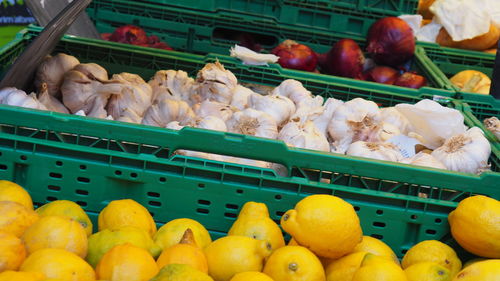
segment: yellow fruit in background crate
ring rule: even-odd
[[[0,272],[8,270],[17,270],[20,266],[26,257],[26,250],[23,243],[22,243],[21,239],[10,233],[0,231]]]
[[[285,231],[291,235],[299,244],[309,249],[319,256],[329,258],[339,258],[353,251],[354,247],[362,241],[362,232],[359,219],[352,205],[337,197],[329,195],[312,195],[303,199],[296,204],[295,208],[286,212],[281,219],[281,225]]]
[[[466,250],[478,256],[490,258],[500,258],[500,201],[484,196],[472,196],[461,201],[458,205],[456,209],[449,214],[448,219],[450,226],[452,235],[457,242]]]
[[[125,226],[131,226],[143,229],[147,231],[152,237],[157,231],[156,225],[151,215],[146,208],[135,201],[130,199],[124,199],[120,200],[115,200],[110,202],[100,213],[98,217],[98,227],[99,231],[106,229],[112,229],[110,230],[118,229]]]
[[[106,229],[99,232],[95,233],[88,238],[88,252],[86,260],[94,267],[96,266],[104,254],[117,245],[128,243],[146,250],[155,258],[159,256],[161,252],[161,248],[155,244],[148,232],[139,228],[127,226],[119,229],[113,230]]]
[[[286,245],[285,243],[282,232],[278,225],[269,216],[269,212],[267,207],[264,203],[248,202],[243,205],[237,219],[233,224],[228,233],[228,235],[242,235],[269,242],[271,244],[272,250],[275,250]]]
[[[438,264],[450,270],[451,275],[454,276],[462,268],[462,264],[455,251],[449,246],[439,241],[435,240],[427,240],[419,243],[410,248],[403,258],[401,263],[403,270],[414,264],[425,262],[433,262]]]
[[[159,271],[155,261],[148,251],[128,243],[126,243],[114,247],[103,256],[96,268],[97,278],[112,281],[147,281],[154,277]]]
[[[8,270],[10,271],[5,271],[1,273],[0,274],[0,281],[42,281],[46,279],[45,275],[43,273],[39,272],[24,272],[12,271]]]
[[[423,262],[421,263],[417,263],[410,266],[404,270],[407,277],[408,281],[451,281],[453,276],[448,269],[436,263],[430,262]]]
[[[39,215],[40,217],[57,215],[67,217],[72,219],[76,221],[82,225],[86,232],[87,236],[91,236],[92,232],[93,225],[90,219],[83,209],[77,204],[74,202],[66,200],[58,200],[45,204],[35,210]]]
[[[84,228],[76,221],[67,217],[55,216],[46,216],[41,218],[26,230],[22,237],[29,255],[30,254],[40,249],[49,248],[55,248],[64,249],[70,252],[74,253],[82,258],[85,258],[87,254],[88,244],[87,236]]]
[[[0,201],[10,201],[19,203],[29,209],[33,211],[33,203],[31,197],[25,189],[16,183],[4,180],[0,180]]]
[[[249,271],[261,271],[263,267],[265,258],[271,254],[271,247],[268,242],[255,239],[245,236],[225,236],[213,242],[204,249],[205,255],[208,262],[209,275],[216,281],[228,281],[237,273]]]
[[[233,276],[234,277],[229,280],[231,281],[274,281],[272,278],[267,275],[263,273],[254,271],[249,271],[251,272],[247,272],[239,273]]]
[[[179,243],[168,248],[164,250],[159,257],[157,261],[158,268],[162,269],[165,265],[172,264],[186,264],[192,266],[192,267],[205,273],[208,273],[208,267],[207,260],[204,254],[202,249],[198,247],[195,243],[194,238],[192,231],[188,228],[184,234],[184,235]]]
[[[38,220],[38,216],[35,211],[31,210],[20,204],[16,202],[6,201],[0,201],[0,231],[3,231],[14,234],[15,236],[20,237],[24,233],[26,229]]]
[[[355,273],[359,268],[364,258],[368,253],[366,252],[356,252],[349,254],[336,260],[331,261],[326,267],[325,272],[326,270],[326,281],[337,281],[352,280]]]
[[[359,269],[355,273],[353,277],[352,281],[377,281],[381,280],[386,281],[404,281],[408,280],[402,268],[386,258],[375,255],[368,253],[364,258]]]
[[[359,244],[355,246],[353,252],[366,252],[387,258],[394,261],[396,264],[400,265],[399,260],[393,250],[386,244],[382,241],[376,238],[369,236],[363,236],[363,240]]]
[[[68,251],[61,249],[56,249],[48,248],[46,249],[42,249],[35,252],[28,257],[21,266],[20,271],[29,272],[41,272],[48,278],[57,278],[65,280],[78,281],[95,281],[95,273],[91,266],[78,256]]]
[[[188,265],[182,264],[169,264],[161,269],[159,273],[153,278],[148,281],[214,281],[210,276],[200,271],[199,271]]]
[[[492,260],[487,260],[475,263],[465,268],[456,275],[453,281],[500,281],[500,259],[490,259]]]
[[[274,251],[268,259],[265,265],[263,272],[276,281],[299,281],[303,280],[314,281],[322,281],[326,280],[324,269],[319,259],[307,248],[300,246],[285,246]]]
[[[197,245],[202,249],[209,245],[212,241],[209,233],[203,225],[196,221],[191,219],[185,218],[181,218],[179,219],[175,219],[167,223],[160,228],[154,237],[155,243],[163,249],[165,249],[179,243],[185,231],[189,228],[193,231],[194,239]]]

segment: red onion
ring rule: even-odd
[[[320,56],[320,65],[324,73],[358,79],[362,79],[363,77],[362,73],[365,60],[364,56],[358,44],[354,41],[350,39],[343,39],[333,45],[333,46],[328,53]]]
[[[111,35],[109,38],[110,41],[139,45],[146,44],[148,43],[148,38],[145,32],[142,28],[136,26],[130,25],[126,25],[117,28]]]
[[[378,64],[383,64],[395,67],[397,67],[411,59],[415,51],[415,39],[411,27],[402,19],[395,17],[386,17],[375,22],[369,29],[367,40],[368,42],[367,51],[375,61]]]
[[[411,88],[418,89],[427,85],[427,83],[425,77],[409,72],[404,72],[394,83],[394,85],[399,86]]]
[[[384,66],[377,66],[372,68],[365,72],[364,76],[366,81],[372,81],[391,85],[395,82],[399,75],[398,71],[390,67]]]
[[[286,68],[302,70],[307,71],[314,71],[316,67],[317,63],[317,55],[312,49],[305,45],[296,42],[291,40],[286,40],[272,50],[272,53],[280,57],[278,62],[282,67]]]

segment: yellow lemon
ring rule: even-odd
[[[249,271],[261,271],[264,263],[264,259],[271,253],[271,247],[269,243],[264,241],[255,239],[245,236],[225,236],[213,242],[204,249],[205,255],[208,262],[209,275],[216,281],[228,281],[237,273]]]
[[[99,231],[106,229],[114,230],[126,226],[131,226],[143,229],[147,231],[152,237],[157,231],[156,225],[151,215],[146,208],[135,201],[130,199],[125,199],[121,200],[115,200],[110,202],[100,213],[98,217],[98,227]]]
[[[250,202],[245,203],[240,212],[237,219],[233,224],[228,233],[228,235],[242,235],[269,242],[273,250],[284,246],[285,243],[282,232],[278,225],[269,217],[269,212],[267,207],[264,203]]]
[[[45,277],[43,273],[39,272],[21,272],[8,270],[0,273],[0,281],[41,281],[45,279]]]
[[[450,213],[448,218],[452,235],[457,242],[466,250],[478,256],[490,258],[500,258],[500,201],[484,196],[474,196],[463,200],[459,203],[456,209]]]
[[[194,237],[192,231],[188,228],[185,233],[178,245],[177,244],[164,250],[159,257],[157,261],[158,268],[162,269],[165,265],[172,264],[186,264],[192,266],[192,267],[205,273],[208,273],[208,266],[207,261],[202,249],[201,249],[195,244]]]
[[[15,236],[20,237],[28,227],[38,220],[38,216],[35,212],[16,202],[6,201],[0,201],[0,231],[3,231],[14,234]]]
[[[326,279],[324,269],[319,259],[311,251],[304,247],[300,246],[285,246],[274,251],[268,259],[265,265],[263,272],[276,281],[299,281],[303,280],[314,281],[325,281]]]
[[[451,281],[452,276],[453,277],[448,269],[436,263],[432,262],[424,262],[420,263],[417,263],[410,266],[404,270],[407,277],[408,281]]]
[[[355,273],[359,268],[367,252],[355,252],[350,254],[336,260],[331,261],[326,267],[326,281],[339,281],[352,280]]]
[[[483,261],[485,260],[489,260],[485,258],[475,258],[473,259],[472,259],[466,262],[463,266],[463,268],[464,268],[473,264],[477,262]]]
[[[210,276],[202,272],[195,269],[188,265],[184,264],[169,264],[162,268],[158,274],[153,278],[149,281],[214,281]]]
[[[453,281],[500,281],[500,259],[491,259],[488,260],[477,262],[465,268],[456,275]]]
[[[161,252],[161,248],[155,244],[148,232],[142,229],[134,227],[127,226],[114,230],[106,229],[93,234],[88,239],[88,253],[86,259],[94,268],[105,253],[115,246],[122,244],[129,243],[135,246],[148,250],[151,255],[155,258],[159,256]]]
[[[25,260],[21,266],[20,271],[29,272],[41,272],[48,278],[57,278],[65,280],[78,281],[95,281],[95,273],[91,266],[78,256],[68,251],[61,249],[46,248],[37,251],[32,254]]]
[[[382,241],[378,239],[374,238],[370,236],[363,236],[363,240],[357,245],[355,247],[353,252],[366,252],[387,258],[393,260],[396,264],[400,264],[399,260],[396,255],[389,246]]]
[[[438,264],[450,270],[450,274],[453,276],[462,268],[462,264],[460,260],[457,256],[455,251],[447,245],[439,241],[435,240],[427,240],[419,243],[410,248],[403,258],[402,263],[402,268],[405,269],[414,264],[424,262],[433,262]]]
[[[364,258],[359,269],[355,273],[353,277],[352,281],[407,281],[406,275],[400,266],[396,265],[393,261],[391,261],[386,258],[378,256],[368,253]]]
[[[290,246],[300,246],[294,238],[293,240],[293,236],[289,241],[287,245]]]
[[[30,210],[33,210],[33,205],[31,197],[26,190],[16,183],[4,180],[0,180],[0,201],[11,201],[19,203],[24,206]]]
[[[250,272],[245,272],[239,273],[233,276],[234,277],[229,280],[232,281],[274,281],[272,278],[265,274],[260,272],[254,271],[248,271]]]
[[[36,210],[40,217],[47,216],[51,216],[56,215],[70,218],[76,221],[82,225],[86,232],[87,236],[91,236],[92,232],[93,225],[90,219],[83,209],[77,204],[71,201],[65,200],[57,200],[46,204],[40,207]]]
[[[154,237],[154,240],[157,245],[163,249],[167,248],[179,243],[183,235],[188,228],[192,230],[196,244],[203,249],[212,242],[210,235],[203,225],[196,221],[191,219],[185,218],[181,218],[179,219],[175,219],[167,223],[160,228]]]
[[[339,258],[353,251],[354,247],[361,242],[362,236],[362,232],[359,219],[352,205],[337,197],[329,195],[312,195],[303,199],[296,204],[295,208],[286,212],[281,219],[281,227],[288,233],[301,245],[308,248],[318,256],[329,258]]]
[[[19,238],[14,235],[10,233],[0,231],[0,272],[8,270],[17,270],[20,266],[26,257],[26,250],[23,243]]]
[[[112,281],[147,281],[154,277],[159,271],[157,266],[152,256],[145,250],[128,243],[126,243],[114,247],[104,255],[97,265],[96,270],[97,278]]]

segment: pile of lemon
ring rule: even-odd
[[[464,199],[448,217],[452,235],[463,248],[483,258],[470,261],[463,265],[452,248],[436,240],[423,241],[413,246],[400,261],[390,247],[380,240],[363,235],[358,217],[352,205],[337,197],[328,195],[314,195],[304,198],[282,216],[280,226],[270,219],[266,204],[247,201],[225,237],[213,241],[205,227],[196,221],[185,218],[172,220],[158,229],[147,209],[131,199],[111,201],[98,215],[98,232],[92,234],[92,222],[82,208],[74,202],[63,200],[53,201],[34,210],[31,197],[21,186],[8,181],[0,181],[0,281],[12,280],[35,281],[88,281],[97,280],[120,281],[286,281],[363,281],[370,280],[419,281],[500,280],[500,201],[483,196],[476,196]],[[293,237],[286,246],[282,229]]]

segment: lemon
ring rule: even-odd
[[[162,268],[158,274],[153,278],[148,281],[214,281],[210,276],[200,271],[195,269],[188,265],[182,264],[169,264]]]
[[[453,281],[500,281],[500,259],[491,259],[488,260],[477,262],[465,268],[456,275]]]
[[[295,208],[286,212],[281,219],[281,227],[288,233],[301,245],[308,248],[318,256],[329,258],[339,258],[353,251],[354,247],[361,242],[362,236],[362,232],[359,219],[352,205],[337,197],[329,195],[312,195],[303,199],[296,204]]]
[[[93,225],[90,219],[83,209],[77,204],[71,201],[65,200],[56,200],[39,207],[36,211],[40,217],[47,216],[51,216],[55,215],[67,217],[72,219],[80,223],[85,230],[88,237],[92,234]]]
[[[396,255],[389,246],[382,241],[378,239],[374,238],[370,236],[363,236],[363,240],[355,247],[353,252],[366,252],[387,258],[393,260],[396,264],[400,264],[399,260]]]
[[[304,247],[300,246],[285,246],[274,251],[268,259],[265,265],[263,272],[276,281],[299,281],[303,280],[314,281],[322,281],[326,280],[324,269],[319,259],[311,251]]]
[[[18,237],[22,235],[28,227],[38,220],[38,216],[35,211],[27,208],[23,205],[19,203],[10,201],[0,201],[0,231],[4,231],[10,233]]]
[[[300,246],[294,238],[293,240],[293,236],[289,241],[287,245],[290,246]]]
[[[419,243],[414,246],[407,252],[403,258],[402,263],[403,270],[414,264],[424,262],[434,262],[450,270],[450,274],[453,276],[461,269],[462,265],[461,261],[457,256],[455,251],[447,245],[439,241],[435,240],[427,240]]]
[[[466,250],[476,255],[489,258],[500,258],[500,201],[484,196],[471,196],[465,199],[460,202],[455,210],[450,213],[448,218],[452,235],[457,242]]]
[[[31,197],[26,190],[16,183],[4,180],[0,180],[0,201],[9,201],[16,202],[24,206],[30,210],[33,210],[33,205]]]
[[[161,248],[155,244],[149,234],[145,230],[130,226],[126,226],[115,230],[105,229],[90,236],[88,240],[88,254],[86,259],[94,268],[105,253],[115,246],[122,244],[129,243],[135,246],[148,250],[151,255],[155,258],[159,256],[161,252]]]
[[[483,258],[475,258],[473,259],[472,259],[466,262],[463,266],[463,268],[467,267],[477,262],[487,260],[489,259]]]
[[[228,281],[237,273],[249,271],[260,271],[262,270],[265,258],[271,254],[271,245],[267,242],[255,239],[245,236],[225,236],[213,242],[204,249],[205,255],[208,262],[209,275],[216,281]]]
[[[409,281],[450,281],[453,276],[450,273],[448,269],[436,263],[432,262],[424,262],[420,263],[417,263],[410,266],[404,270],[405,273]]]
[[[352,280],[355,273],[359,268],[364,258],[368,252],[355,252],[350,254],[336,260],[331,261],[326,267],[326,281],[337,281]]]
[[[45,280],[45,277],[43,273],[39,272],[21,272],[8,270],[0,273],[0,281],[40,281]]]
[[[154,241],[161,249],[165,249],[179,243],[183,235],[188,228],[192,230],[196,244],[203,249],[212,242],[210,235],[203,225],[196,221],[191,219],[185,218],[181,218],[170,221],[161,227],[160,228],[154,237]]]
[[[10,233],[0,231],[0,272],[8,270],[17,270],[20,266],[26,257],[27,253],[24,245],[20,239],[14,235]]]
[[[248,272],[244,272],[233,275],[235,276],[229,280],[231,281],[275,281],[267,275],[263,273],[255,271],[250,271]]]
[[[126,226],[131,226],[146,230],[152,237],[155,234],[157,229],[154,221],[147,209],[135,201],[130,199],[124,199],[122,200],[115,200],[110,202],[100,213],[98,217],[98,227],[99,231],[106,229],[114,230]]]
[[[404,281],[408,280],[403,270],[397,265],[393,262],[383,257],[381,257],[368,253],[364,258],[359,269],[355,273],[353,277],[352,281]]]

